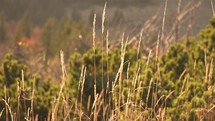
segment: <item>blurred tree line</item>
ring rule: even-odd
[[[79,0],[60,0],[62,1],[56,0],[36,0],[38,1],[32,0],[0,0],[1,4],[0,5],[0,11],[3,11],[7,16],[9,21],[10,20],[19,20],[27,10],[32,16],[33,23],[37,24],[38,25],[42,25],[50,16],[58,18],[60,18],[63,16],[73,16],[74,12],[79,12],[87,9],[91,10],[91,8],[95,8],[95,6],[103,6],[106,1],[106,0]],[[126,7],[132,5],[143,7],[151,3],[151,0],[108,0],[108,5],[112,6],[113,8],[114,6],[121,7]],[[72,13],[69,12],[72,10]]]
[[[90,40],[91,31],[89,27],[86,23],[79,19],[75,19],[68,17],[63,17],[58,19],[53,17],[48,18],[46,22],[43,25],[39,26],[39,33],[41,34],[34,35],[33,31],[37,26],[33,23],[32,19],[32,15],[28,12],[27,12],[21,17],[19,21],[15,22],[15,24],[6,19],[7,16],[6,16],[4,12],[0,12],[0,42],[6,42],[5,44],[6,46],[10,46],[12,50],[14,50],[16,56],[20,57],[20,59],[27,53],[24,46],[25,46],[29,43],[33,43],[32,41],[36,41],[35,43],[40,43],[43,45],[39,47],[41,48],[45,48],[43,50],[47,59],[50,57],[54,57],[60,50],[64,50],[65,55],[70,55],[72,52],[77,51],[81,53],[82,53],[89,49],[90,45],[91,45]]]

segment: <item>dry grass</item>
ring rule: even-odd
[[[66,81],[66,68],[64,62],[64,55],[62,50],[60,53],[61,60],[62,72],[62,82],[58,95],[57,99],[55,101],[54,107],[52,112],[52,116],[51,120],[53,121],[57,120],[57,113],[60,101],[60,99],[63,94],[63,89],[65,85]]]
[[[59,106],[63,107],[64,116],[63,119],[65,121],[76,120],[91,120],[95,121],[99,120],[98,117],[102,117],[102,120],[150,120],[154,119],[164,121],[167,110],[165,103],[175,92],[171,90],[168,94],[158,97],[158,90],[157,90],[160,79],[159,61],[158,60],[162,52],[161,48],[165,48],[169,46],[169,41],[172,40],[173,34],[176,42],[179,38],[178,35],[179,25],[182,19],[191,11],[198,7],[200,3],[198,3],[191,7],[191,4],[188,4],[182,11],[181,4],[181,0],[178,1],[178,4],[176,20],[172,30],[166,37],[164,33],[168,0],[165,1],[165,2],[162,20],[162,24],[159,30],[156,45],[156,50],[154,53],[152,49],[150,49],[148,56],[146,60],[146,67],[144,71],[142,71],[142,66],[140,62],[139,64],[134,77],[130,77],[130,62],[129,62],[126,75],[127,76],[123,75],[124,66],[126,61],[125,58],[126,49],[129,44],[133,44],[135,39],[139,37],[138,43],[137,54],[137,60],[143,58],[140,58],[140,54],[142,42],[143,37],[145,40],[150,33],[143,35],[146,31],[146,29],[142,28],[140,33],[136,36],[130,39],[125,37],[125,35],[123,32],[121,39],[121,53],[120,57],[121,61],[117,72],[114,81],[112,82],[109,77],[109,61],[106,62],[107,68],[106,67],[107,77],[107,84],[106,91],[103,82],[105,69],[104,68],[104,63],[103,59],[106,55],[109,59],[109,31],[105,32],[105,28],[106,2],[103,10],[102,19],[102,90],[101,92],[97,92],[97,78],[96,51],[96,14],[94,14],[93,29],[93,33],[92,37],[94,56],[93,60],[94,78],[94,89],[93,96],[89,96],[87,104],[85,111],[83,104],[84,87],[86,76],[87,69],[84,65],[82,67],[78,87],[78,94],[76,98],[75,104],[70,105],[66,94],[62,93],[65,86],[67,77],[66,68],[64,61],[64,55],[62,51],[60,52],[62,72],[62,81],[58,95],[56,100],[54,101],[52,110],[50,112],[47,121],[56,121],[61,119],[58,119]],[[157,78],[158,80],[151,78],[147,87],[143,87],[142,83],[147,80],[141,80],[140,76],[142,72],[147,72],[148,67],[150,62],[151,56],[155,56],[156,60]],[[10,115],[10,120],[18,119],[20,111],[19,109],[20,105],[21,91],[25,91],[24,82],[24,74],[22,74],[22,86],[18,86],[19,91],[18,104],[18,110],[15,118],[14,111],[13,113],[9,104],[9,100],[5,94],[5,99],[1,99],[5,102],[5,107],[0,113],[1,118],[3,111],[10,111],[5,115]],[[26,114],[25,120],[30,121],[34,121],[38,120],[38,116],[34,116],[33,107],[35,90],[33,85],[33,87],[30,98],[31,102],[31,107],[27,109]],[[211,109],[202,109],[198,110],[199,119],[202,119],[206,117],[211,120],[214,119],[214,105]],[[206,70],[205,81],[207,80],[211,81],[212,77],[213,67],[213,58],[210,63],[207,63],[207,59],[205,56],[205,68]],[[189,73],[188,75],[185,69],[179,78],[180,81],[184,76],[183,84],[181,88],[180,96],[184,94],[186,90],[189,79]],[[152,29],[148,31],[153,32],[155,28],[151,25],[155,23],[157,17],[153,17],[153,18],[146,22],[145,27]],[[147,94],[144,100],[139,100],[139,98],[142,94],[140,89],[147,89]],[[123,80],[132,80],[132,84],[127,86],[127,88],[124,84]],[[124,94],[123,89],[128,88],[127,96]],[[74,110],[74,116],[70,118],[70,113]],[[152,95],[152,102],[149,102],[150,95]],[[108,100],[104,98],[108,96],[107,95],[111,98]],[[106,39],[106,46],[104,49],[104,42]],[[144,110],[149,112],[149,114],[145,114]],[[90,101],[93,97],[93,102]],[[163,103],[160,105],[161,101]],[[60,100],[64,100],[61,102]],[[212,8],[213,10],[213,3]],[[147,104],[152,103],[149,105]]]

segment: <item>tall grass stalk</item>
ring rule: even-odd
[[[55,103],[54,108],[52,112],[52,116],[51,120],[54,121],[58,120],[57,119],[56,115],[58,110],[59,102],[60,104],[60,99],[62,95],[64,86],[65,86],[66,78],[66,68],[64,62],[64,55],[63,51],[60,51],[61,64],[62,74],[62,82],[58,95],[57,99]]]
[[[207,53],[205,48],[204,54],[205,68],[205,83],[207,83],[208,79],[209,65],[208,61],[207,60]]]
[[[179,22],[179,16],[181,12],[181,4],[182,0],[178,0],[177,13],[175,24],[175,43],[178,39],[178,29],[180,28],[178,28],[180,20]]]
[[[5,113],[6,117],[5,120],[8,121],[8,108],[6,104],[5,105]],[[4,99],[7,100],[7,88],[5,84],[4,87]]]
[[[97,82],[96,78],[97,74],[96,73],[96,14],[94,14],[93,27],[93,43],[94,57],[94,101],[96,101],[97,92],[96,91],[96,82],[97,84],[96,80]],[[96,119],[96,115],[94,112],[94,121],[98,120]],[[97,110],[97,106],[95,104],[95,110]]]
[[[107,2],[106,2],[103,9],[102,20],[102,60],[101,58],[102,64],[102,81],[101,79],[102,83],[102,88],[104,91],[105,86],[104,88],[104,43],[105,37],[104,33],[105,29],[105,23],[106,9]],[[106,98],[105,100],[106,94],[105,92],[104,95],[104,105],[102,107],[104,113],[105,108],[104,107],[106,103]]]
[[[83,93],[85,80],[86,72],[86,67],[84,67],[83,70],[83,75],[82,82],[81,93],[80,106],[81,104],[80,108],[81,112],[80,117],[80,121],[82,120],[82,116],[83,112],[82,109],[83,109],[82,105],[83,101]]]
[[[20,120],[20,106],[21,108],[20,103],[21,100],[20,99],[22,95],[21,96],[22,90],[22,85],[21,87],[22,82],[21,85],[19,81],[17,84],[17,90],[18,94],[17,101],[17,108],[16,117],[18,121]]]
[[[211,0],[211,6],[213,17],[215,14],[214,7],[213,0]]]
[[[122,83],[123,79],[122,77],[123,75],[123,71],[124,63],[125,51],[126,53],[127,39],[125,45],[124,44],[124,33],[122,37],[121,50],[121,62],[119,70],[119,85],[118,100],[118,119],[120,119],[120,106],[122,95],[122,88],[123,84],[122,86],[123,81]]]
[[[3,108],[0,113],[0,118],[1,118],[3,113],[5,109],[6,108]]]
[[[107,71],[106,69],[107,77],[107,84],[108,82],[107,87],[108,85],[106,93],[107,96],[110,90],[108,89],[111,88],[110,85],[111,84],[109,74],[109,30],[107,30],[106,37],[106,52],[107,62],[106,60],[107,68],[106,67]]]
[[[103,9],[102,20],[102,57],[101,62],[102,60],[102,66],[101,64],[102,68],[102,89],[104,89],[104,41],[105,37],[104,33],[105,27],[105,21],[106,7],[106,2]]]
[[[141,30],[138,44],[137,57],[138,60],[139,58],[140,48],[142,40],[143,30],[142,28]]]
[[[148,88],[146,100],[146,107],[147,105],[146,110],[148,108],[148,104],[150,92],[153,81],[153,79],[151,78]]]
[[[83,107],[82,105],[83,99],[83,93],[85,81],[86,71],[86,67],[84,66],[82,66],[81,72],[79,80],[78,88],[78,92],[76,97],[75,106],[75,112],[74,110],[75,114],[73,115],[77,114],[79,116],[79,120],[82,120],[83,110],[82,111]],[[74,115],[73,120],[75,120],[75,116]],[[80,107],[78,107],[79,105],[80,104]],[[79,101],[80,99],[80,102]]]
[[[30,118],[29,116],[30,120],[34,121],[34,103],[35,89],[35,80],[34,78],[33,82],[31,95],[30,99],[31,101],[30,114]]]
[[[106,63],[107,67],[106,69],[108,70],[106,70],[107,76],[107,84],[106,88],[105,97],[104,98],[109,98],[109,100],[108,100],[105,99],[104,104],[104,106],[107,106],[105,107],[103,107],[103,120],[107,119],[105,118],[108,117],[109,114],[107,114],[108,107],[110,110],[111,102],[111,97],[110,93],[112,86],[111,88],[111,84],[109,74],[109,30],[107,30],[106,37],[106,55],[107,59]],[[107,100],[109,103],[110,104],[105,104],[107,103]]]
[[[213,73],[213,66],[214,68],[213,63],[213,57],[211,60],[209,73],[209,84],[212,84],[211,79],[212,81]]]
[[[9,100],[8,98],[8,102],[4,99],[1,100],[4,101],[4,102],[6,106],[9,111],[11,119],[11,121],[14,121],[14,117],[13,113],[9,104]]]

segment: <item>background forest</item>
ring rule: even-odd
[[[186,121],[205,120],[212,121],[215,117],[215,71],[214,67],[215,49],[215,19],[212,0],[207,5],[212,8],[211,17],[208,21],[206,26],[197,32],[198,28],[195,22],[196,13],[205,3],[202,1],[191,1],[185,2],[181,0],[176,1],[175,15],[168,19],[171,12],[169,7],[168,0],[161,2],[161,8],[157,12],[142,23],[131,21],[127,20],[123,12],[115,11],[109,19],[108,7],[126,7],[130,5],[136,5],[136,7],[151,5],[156,3],[155,1],[145,0],[144,2],[139,0],[132,1],[108,1],[110,2],[88,0],[84,2],[73,0],[62,0],[59,5],[59,1],[55,0],[50,4],[50,8],[55,4],[59,6],[51,15],[48,10],[50,1],[39,0],[37,1],[29,0],[21,0],[15,4],[14,0],[0,0],[0,73],[0,120],[23,120],[32,121],[85,120],[162,120],[188,120]],[[87,4],[102,5],[103,9],[89,11],[89,16],[84,18],[80,13],[74,11],[78,5],[83,3],[83,9],[87,9]],[[59,8],[65,8],[70,7],[74,9],[69,16],[60,16],[60,12],[65,11]],[[38,7],[38,13],[32,14],[33,10]]]

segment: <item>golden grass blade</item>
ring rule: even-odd
[[[61,67],[62,71],[62,82],[59,93],[58,92],[58,96],[56,100],[52,114],[52,118],[51,119],[52,121],[56,121],[56,116],[55,118],[58,108],[60,102],[59,102],[63,91],[63,87],[64,89],[66,78],[65,80],[66,74],[65,70],[66,72],[66,68],[64,62],[64,55],[63,51],[60,51],[61,66],[62,68]]]
[[[211,0],[211,7],[213,15],[214,16],[215,15],[214,8],[213,0]]]
[[[5,108],[4,107],[0,113],[0,119],[2,115]]]
[[[14,121],[14,118],[13,113],[9,104],[8,105],[9,100],[8,102],[4,99],[2,99],[7,107],[7,108],[9,111],[11,119],[11,121]]]

